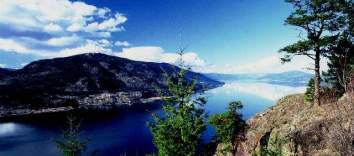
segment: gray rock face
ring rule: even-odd
[[[75,56],[36,61],[29,64],[23,68],[18,70],[0,70],[0,114],[8,114],[9,110],[16,111],[22,109],[35,110],[39,110],[63,107],[71,107],[74,109],[80,108],[85,109],[93,108],[102,109],[108,109],[121,106],[129,106],[148,101],[147,99],[159,96],[156,90],[157,87],[166,93],[165,73],[172,75],[176,73],[181,69],[172,65],[163,63],[140,62],[102,54],[82,54]],[[198,78],[196,89],[209,89],[222,85],[222,83],[211,79],[201,74],[188,71],[186,79],[191,81],[194,77]]]
[[[281,151],[281,155],[288,156],[345,156],[354,155],[354,93],[347,93],[341,98],[337,100],[323,100],[320,107],[304,101],[304,95],[300,94],[287,96],[279,100],[277,104],[266,111],[253,117],[247,121],[248,127],[244,140],[236,143],[238,146],[237,156],[243,156],[260,155],[260,149],[262,146],[273,151]],[[217,151],[216,156],[223,155],[222,151]],[[219,144],[220,149],[224,145]]]

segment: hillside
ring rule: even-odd
[[[23,111],[33,111],[33,109],[52,109],[65,107],[69,106],[73,108],[91,108],[108,109],[112,107],[124,105],[131,105],[143,102],[150,98],[157,97],[156,87],[161,89],[162,91],[166,91],[166,85],[164,73],[172,74],[178,72],[179,68],[169,64],[163,63],[140,62],[102,54],[82,54],[70,57],[42,60],[33,62],[21,69],[12,71],[0,72],[5,74],[1,77],[0,75],[0,105],[1,109],[0,116],[6,116],[6,114],[13,114],[16,110],[15,114],[22,114]],[[201,74],[191,72],[187,72],[187,79],[190,80],[194,77],[198,77],[197,89],[206,89],[215,88],[223,83],[211,79]]]
[[[11,70],[3,68],[0,68],[0,79],[6,76],[7,74],[8,76],[10,72],[11,74]]]
[[[239,143],[238,151],[237,155],[244,156],[250,155],[256,151],[259,151],[260,147],[265,147],[274,151],[281,149],[283,155],[288,156],[292,155],[327,156],[354,155],[354,149],[353,145],[354,135],[354,115],[354,95],[348,93],[336,102],[326,102],[320,107],[314,107],[312,104],[304,102],[304,98],[302,94],[288,96],[279,100],[277,104],[263,113],[259,114],[247,121],[249,127],[245,136],[245,140]]]

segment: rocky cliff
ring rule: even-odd
[[[19,114],[30,114],[34,112],[49,110],[54,111],[58,108],[63,108],[72,109],[81,108],[88,109],[92,108],[97,109],[108,109],[119,106],[129,106],[135,104],[144,103],[157,96],[156,88],[160,88],[163,92],[166,91],[165,73],[170,74],[177,73],[180,69],[172,65],[163,63],[140,62],[102,54],[82,54],[70,57],[42,60],[33,62],[21,69],[17,70],[0,70],[0,117],[3,116]],[[198,80],[196,89],[209,89],[222,85],[222,83],[208,78],[201,74],[189,71],[185,79],[191,80],[196,76]]]
[[[347,93],[337,101],[327,100],[320,108],[304,101],[303,95],[290,95],[279,100],[277,104],[263,113],[257,115],[247,121],[249,127],[245,136],[245,140],[239,143],[237,155],[241,156],[256,155],[260,155],[262,150],[272,154],[269,155],[300,156],[345,156],[354,155],[354,93]]]

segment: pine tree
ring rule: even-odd
[[[324,74],[326,82],[330,83],[336,90],[340,95],[345,92],[349,88],[348,84],[349,84],[354,73],[354,1],[340,0],[336,6],[338,12],[344,15],[345,19],[341,26],[340,31],[337,32],[339,35],[338,39],[332,44],[331,49],[332,53],[330,53],[327,57],[329,61],[328,64],[329,69]]]
[[[71,116],[69,116],[67,121],[68,123],[68,128],[63,131],[61,139],[54,140],[55,143],[64,156],[81,156],[86,149],[87,148],[88,140],[86,139],[80,139],[80,124],[75,117]]]
[[[153,142],[158,150],[158,155],[165,156],[192,156],[197,154],[198,147],[201,143],[202,134],[206,129],[204,107],[206,102],[205,98],[201,96],[197,97],[194,97],[195,93],[196,79],[189,81],[185,78],[188,70],[181,68],[179,72],[167,76],[167,82],[169,98],[164,98],[165,103],[162,108],[163,114],[161,115],[153,114],[153,122],[148,123],[153,136]]]
[[[286,19],[285,23],[289,25],[295,26],[301,29],[301,32],[304,32],[306,36],[297,42],[293,44],[286,46],[278,51],[285,53],[282,59],[283,62],[291,61],[292,58],[297,55],[301,55],[306,56],[310,58],[314,61],[315,68],[313,69],[315,72],[315,80],[314,103],[319,106],[320,104],[320,62],[321,56],[326,56],[330,51],[330,46],[336,39],[338,35],[333,32],[339,31],[343,21],[345,21],[345,17],[337,11],[335,6],[339,3],[337,0],[287,0],[285,1],[293,5],[294,9],[290,16]]]
[[[333,53],[332,53],[327,56],[328,60],[329,60],[328,65],[329,68],[327,72],[324,72],[324,74],[326,82],[330,83],[340,94],[345,92],[348,88],[348,84],[354,72],[354,45],[352,40],[351,42],[349,38],[347,35],[343,35],[336,43],[337,44],[333,46]]]
[[[308,86],[305,93],[305,101],[312,102],[314,101],[314,94],[315,86],[315,82],[313,78],[311,78],[308,83]]]
[[[209,121],[209,123],[215,127],[216,131],[216,136],[217,142],[219,142],[223,143],[224,147],[222,151],[229,152],[230,152],[234,155],[236,154],[237,150],[237,143],[239,140],[240,142],[243,137],[246,125],[245,121],[242,119],[242,115],[238,112],[243,106],[241,102],[239,101],[229,103],[229,104],[227,112],[210,116]]]

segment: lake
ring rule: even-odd
[[[105,156],[116,155],[143,155],[156,151],[151,140],[152,138],[149,130],[146,126],[146,122],[151,120],[151,112],[161,112],[158,106],[148,110],[145,108],[132,108],[122,111],[110,113],[97,113],[83,114],[79,115],[82,119],[82,137],[90,139],[88,153],[96,149],[100,151],[99,155]],[[60,154],[52,140],[60,137],[61,131],[65,126],[65,115],[50,115],[39,117],[34,120],[12,122],[0,123],[0,156],[29,156],[48,155],[59,156]],[[256,114],[265,110],[269,107],[275,104],[278,99],[286,95],[304,92],[305,86],[297,86],[299,87],[252,82],[230,82],[221,87],[210,90],[205,93],[208,101],[205,107],[207,113],[211,114],[223,112],[230,101],[241,100],[244,106],[242,113],[245,119],[247,119]],[[204,142],[208,142],[214,134],[213,128],[209,126],[203,137]]]

